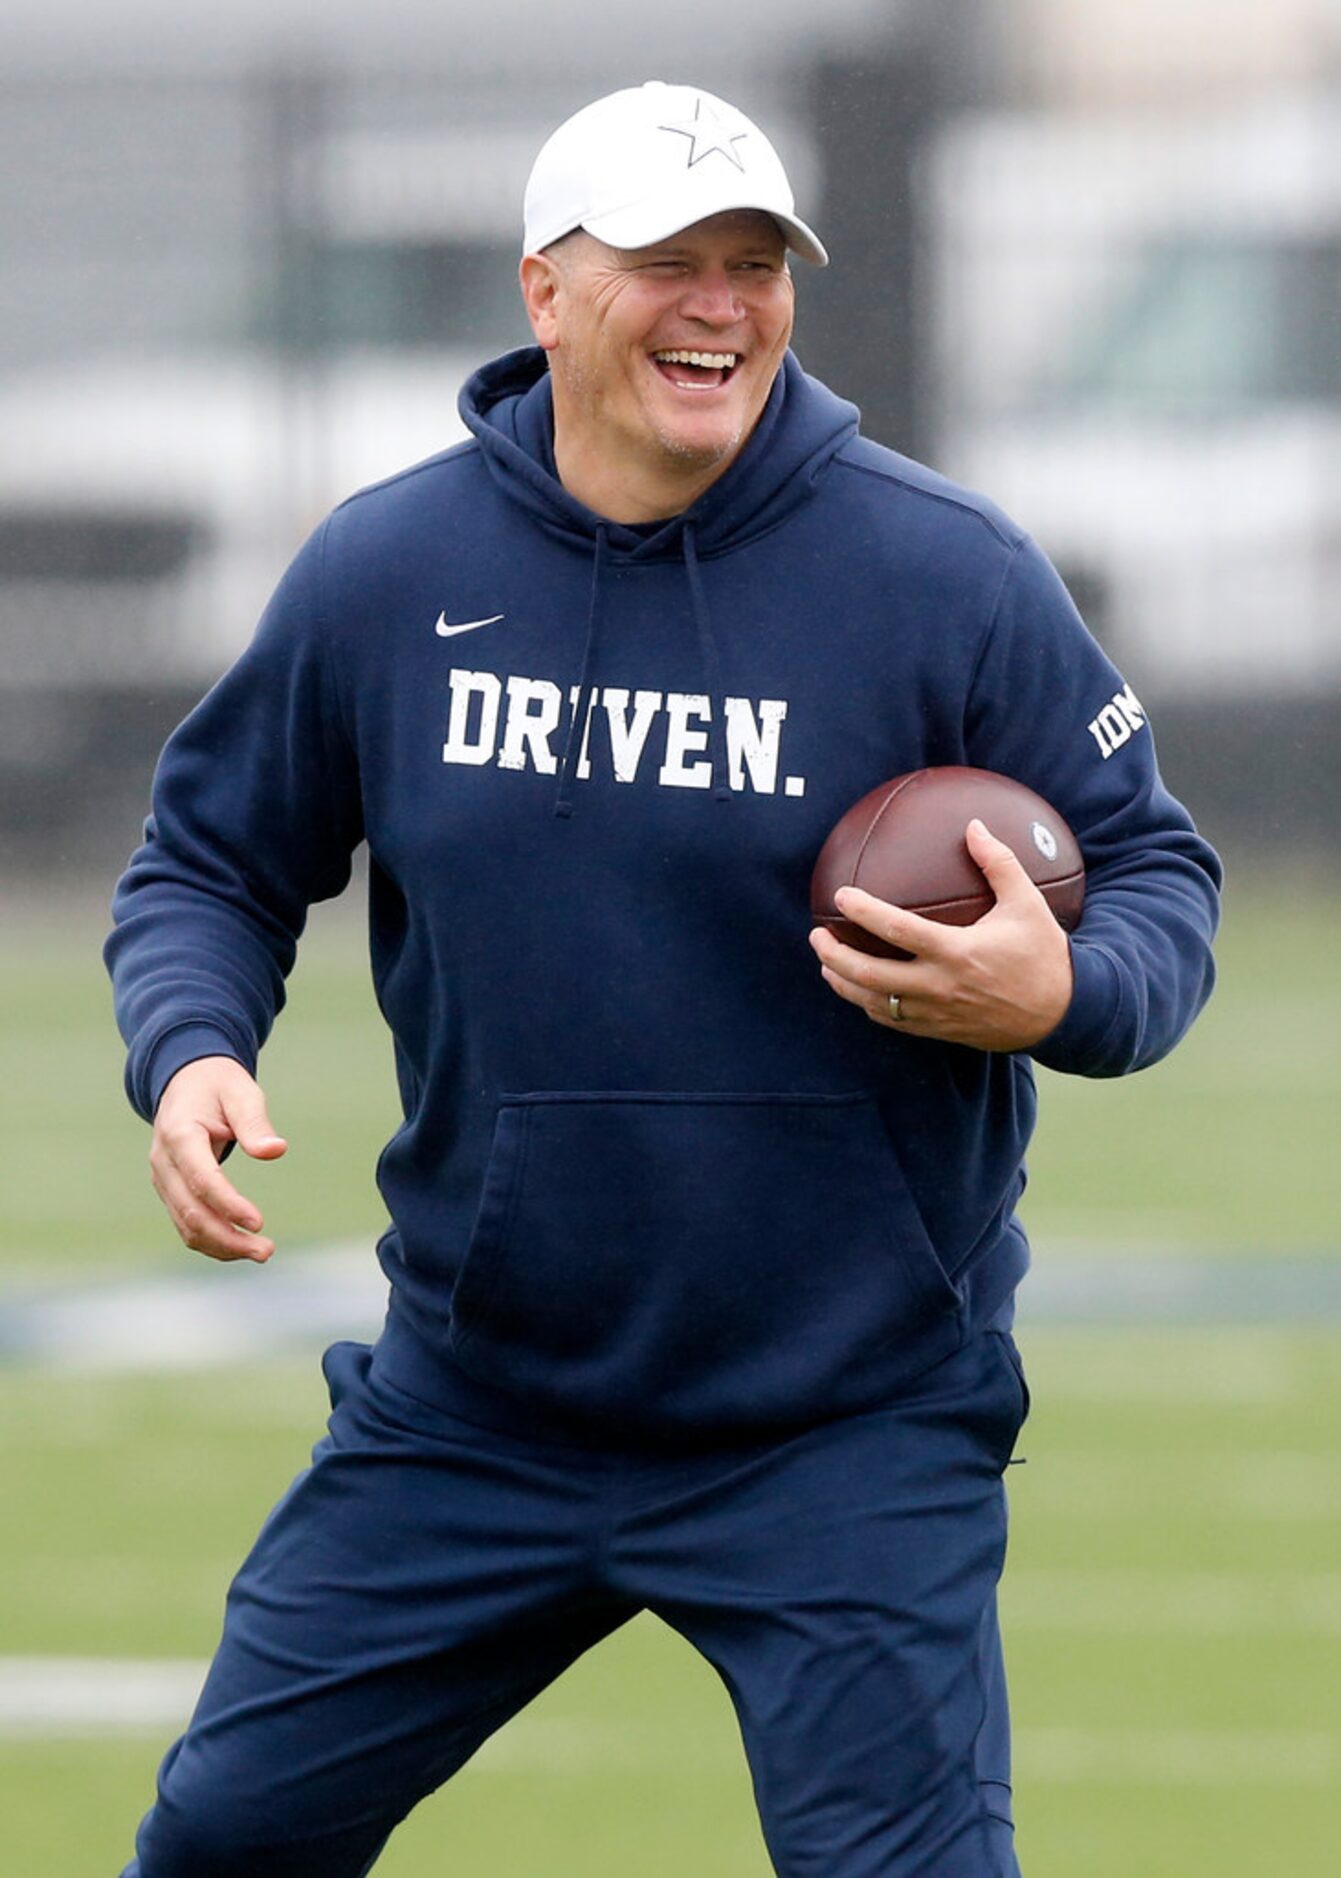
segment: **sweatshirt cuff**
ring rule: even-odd
[[[1066,1013],[1054,1030],[1032,1047],[1028,1054],[1042,1066],[1061,1072],[1095,1076],[1120,1074],[1126,1062],[1114,1060],[1113,1044],[1120,1030],[1123,1002],[1123,983],[1119,967],[1109,952],[1094,944],[1072,939],[1073,996]]]
[[[166,1086],[176,1072],[190,1062],[209,1056],[227,1056],[239,1062],[250,1071],[252,1066],[246,1059],[236,1040],[226,1031],[206,1021],[196,1021],[183,1024],[167,1032],[152,1049],[132,1093],[132,1099],[146,1119],[152,1121]]]

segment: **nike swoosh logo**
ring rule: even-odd
[[[482,619],[456,624],[448,624],[444,611],[438,618],[435,629],[438,635],[447,637],[476,630],[482,627],[501,621],[505,616],[501,614]]]

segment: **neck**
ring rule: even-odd
[[[664,460],[662,464],[623,464],[571,434],[556,420],[555,459],[558,477],[565,490],[596,514],[614,522],[633,525],[669,519],[684,512],[727,470],[738,451],[712,462]]]

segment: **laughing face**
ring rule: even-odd
[[[721,213],[649,248],[617,251],[582,231],[522,263],[522,286],[536,339],[549,352],[554,394],[557,464],[563,485],[595,511],[620,522],[651,520],[680,513],[729,466],[757,422],[791,336],[794,302],[783,237],[770,216],[753,210]]]

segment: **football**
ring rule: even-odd
[[[1059,813],[1037,793],[1003,774],[962,766],[925,768],[893,778],[867,794],[841,817],[826,840],[811,878],[812,919],[855,948],[878,956],[909,957],[840,915],[834,901],[838,889],[851,885],[929,919],[960,926],[973,924],[996,904],[985,876],[970,856],[965,839],[966,826],[975,816],[1015,853],[1065,931],[1075,928],[1082,912],[1085,888],[1084,864],[1074,834]]]

